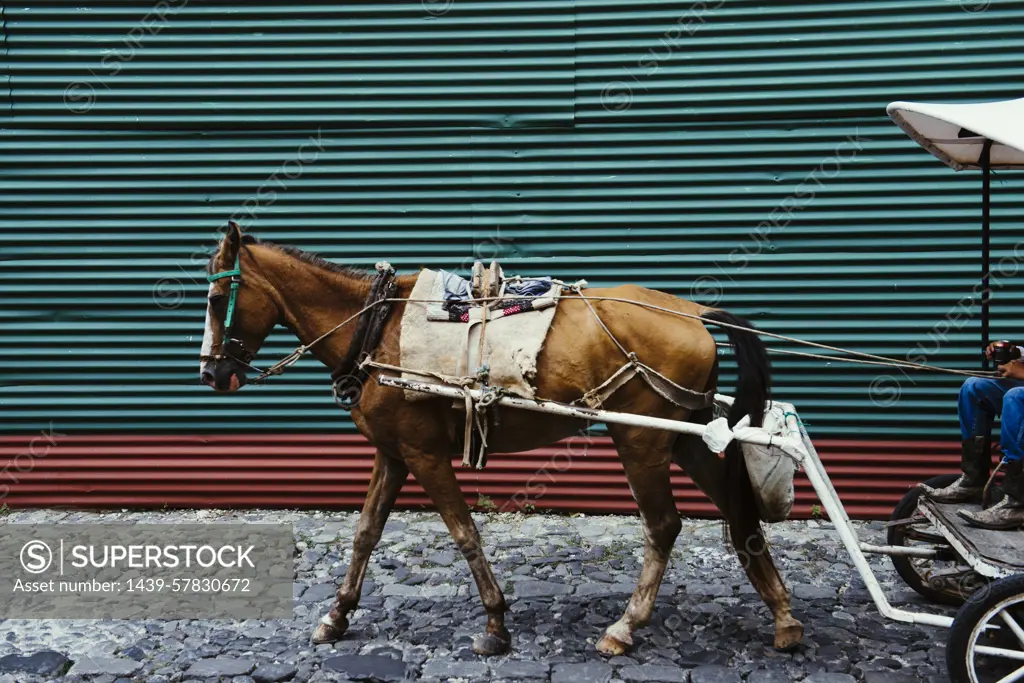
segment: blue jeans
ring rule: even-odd
[[[962,437],[965,441],[976,436],[984,436],[990,439],[994,417],[1002,412],[1000,443],[1004,461],[1020,460],[1024,455],[1024,381],[1004,379],[988,379],[971,377],[967,379],[960,390],[958,406]]]

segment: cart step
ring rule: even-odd
[[[992,531],[971,527],[956,514],[959,509],[979,510],[981,505],[971,504],[943,504],[922,498],[919,504],[919,511],[929,518],[936,527],[978,573],[991,578],[1000,578],[1024,571],[1024,530],[1006,531]]]

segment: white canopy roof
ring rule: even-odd
[[[980,168],[979,161],[986,138],[993,141],[990,156],[990,168],[1024,168],[1024,98],[1006,101],[970,104],[936,104],[905,102],[894,102],[887,106],[888,115],[912,138],[939,159],[956,170]]]

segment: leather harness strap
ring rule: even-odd
[[[591,408],[600,408],[607,399],[637,375],[646,382],[651,389],[670,402],[678,406],[692,410],[696,410],[709,407],[714,404],[715,390],[700,392],[679,385],[655,370],[639,361],[635,353],[631,351],[628,355],[628,362],[624,365],[602,384],[588,392],[574,403],[582,403]]]
[[[383,261],[376,264],[377,275],[372,284],[362,312],[358,317],[355,330],[347,352],[331,374],[335,402],[344,410],[351,410],[358,404],[362,391],[362,384],[370,377],[362,362],[370,357],[380,343],[384,327],[392,309],[391,300],[396,290],[395,269],[388,263]]]

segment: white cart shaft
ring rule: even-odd
[[[749,428],[749,418],[745,418],[736,425],[735,439],[740,442],[777,448],[801,465],[839,535],[857,570],[881,614],[893,620],[949,628],[953,621],[951,617],[926,613],[917,613],[892,607],[866,559],[865,553],[900,554],[907,549],[890,546],[877,546],[860,543],[855,530],[804,428],[797,418],[795,408],[790,404],[774,402],[786,411],[786,422],[792,436],[780,439],[763,430]],[[675,420],[575,406],[558,402],[528,399],[499,394],[495,401],[499,405],[593,422],[601,422],[662,429],[679,433],[704,436],[705,425]],[[381,385],[461,400],[468,394],[476,402],[485,392],[431,382],[382,375],[377,379]],[[724,403],[732,403],[731,397],[715,396]]]

